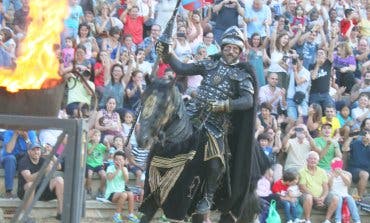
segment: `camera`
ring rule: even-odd
[[[296,127],[295,130],[297,132],[303,132],[304,129],[300,127]]]
[[[297,58],[293,58],[292,60],[292,64],[295,65],[297,65],[298,61],[298,59]]]
[[[349,137],[352,137],[360,135],[364,135],[364,132],[360,131],[353,131],[355,132],[350,132],[349,135]]]
[[[178,32],[177,35],[177,37],[181,37],[185,38],[186,37],[185,33],[181,32]]]

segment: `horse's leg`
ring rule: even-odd
[[[220,216],[220,218],[219,223],[235,223],[236,221],[235,217],[230,214],[231,213],[222,213]]]
[[[145,214],[144,212],[140,220],[140,223],[149,223],[153,218],[158,209],[158,206],[154,206],[149,209],[150,208],[147,208]]]
[[[200,214],[193,214],[192,217],[192,221],[190,222],[195,223],[202,223],[204,220],[204,215]]]
[[[158,204],[155,201],[153,197],[148,198],[146,201],[142,203],[141,208],[140,206],[139,211],[143,213],[143,214],[140,220],[140,223],[149,223],[153,218],[155,214],[159,208]]]

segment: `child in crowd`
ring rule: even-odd
[[[271,190],[271,185],[273,181],[273,171],[270,167],[269,169],[267,169],[263,176],[258,180],[257,185],[256,192],[259,197],[269,202],[269,204],[272,199],[276,200],[277,196],[274,195]]]
[[[350,211],[352,219],[354,223],[359,223],[361,222],[358,210],[355,201],[352,196],[348,192],[348,188],[352,182],[352,177],[350,173],[342,169],[343,165],[343,161],[339,158],[334,158],[331,163],[331,170],[329,173],[329,184],[331,193],[339,196],[338,205],[335,214],[335,219],[336,223],[340,223],[342,218],[342,208],[343,200],[346,199],[348,207]]]
[[[105,163],[106,163],[106,168],[111,165],[114,164],[114,153],[117,151],[124,151],[124,145],[125,141],[124,137],[119,135],[120,136],[115,136],[113,139],[113,143],[109,150],[109,153]]]
[[[299,24],[301,24],[303,28],[304,27],[305,27],[307,23],[307,18],[306,18],[304,10],[302,6],[297,6],[295,10],[295,15],[291,24],[291,27],[294,34],[296,34],[299,28]]]
[[[272,189],[273,193],[279,195],[280,199],[279,198],[279,203],[284,207],[284,211],[286,218],[287,223],[295,223],[302,222],[300,218],[299,220],[300,210],[298,198],[301,196],[297,183],[298,183],[298,173],[291,171],[284,171],[283,178],[274,183]]]
[[[127,199],[128,202],[128,212],[129,210],[128,220],[135,223],[140,221],[134,214],[134,197],[132,192],[125,190],[126,186],[126,182],[128,182],[129,178],[128,171],[125,166],[127,163],[127,159],[125,153],[122,151],[117,151],[114,155],[114,165],[109,166],[107,170],[107,188],[105,194],[105,198],[112,202],[117,204],[116,207],[116,211],[113,217],[114,222],[119,223],[123,223],[122,212],[123,206]]]
[[[354,124],[353,118],[350,115],[350,110],[349,106],[344,103],[339,106],[339,110],[336,115],[339,120],[340,124],[340,127],[342,127],[346,125],[350,127]]]
[[[99,188],[97,197],[102,198],[104,195],[106,180],[106,173],[104,169],[104,158],[107,148],[104,144],[100,143],[100,139],[101,135],[100,131],[94,128],[91,132],[91,138],[89,143],[88,144],[87,152],[86,169],[86,185],[85,185],[87,192],[87,194],[91,195],[92,194],[92,190],[91,186],[92,178],[94,172],[98,173],[100,177],[100,186]]]
[[[130,144],[127,148],[126,147],[129,160],[129,171],[135,174],[136,178],[136,186],[142,188],[143,186],[142,176],[146,169],[146,163],[149,152],[149,150],[140,148],[138,148],[138,145],[136,139],[135,129],[134,129],[129,140]],[[124,118],[123,129],[124,133],[123,135],[127,137],[130,131],[133,127],[134,119],[135,117],[133,113],[128,111],[125,115]]]
[[[273,182],[281,178],[282,174],[282,168],[281,164],[278,163],[277,160],[276,152],[280,151],[278,150],[280,149],[275,150],[276,148],[271,146],[271,141],[274,140],[274,139],[270,137],[269,131],[272,131],[272,134],[274,134],[273,130],[271,129],[270,128],[268,132],[261,133],[263,134],[258,135],[257,140],[260,148],[268,158],[272,166],[273,174]]]
[[[74,46],[73,42],[74,42],[73,38],[69,37],[67,37],[65,41],[65,46],[62,50],[62,56],[64,69],[65,68],[73,66],[73,64],[75,52]]]

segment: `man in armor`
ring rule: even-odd
[[[244,48],[244,38],[242,33],[238,27],[234,26],[226,30],[222,37],[220,55],[199,62],[187,64],[181,62],[170,52],[168,43],[158,42],[156,49],[159,56],[169,63],[177,75],[203,75],[203,80],[197,90],[196,96],[191,99],[187,107],[188,112],[195,124],[204,124],[208,137],[208,141],[205,147],[205,153],[204,160],[206,163],[206,183],[204,188],[203,197],[196,206],[197,213],[202,214],[206,214],[210,211],[217,188],[226,188],[229,203],[224,200],[216,198],[216,203],[220,203],[231,210],[236,202],[242,202],[236,199],[243,199],[247,190],[251,191],[249,186],[250,180],[248,170],[251,170],[253,153],[254,148],[253,137],[255,106],[255,98],[257,93],[255,77],[252,70],[248,64],[239,62],[239,58]],[[238,216],[241,210],[236,210],[231,214]],[[245,131],[241,135],[239,131]],[[220,184],[221,180],[226,183]],[[244,137],[243,142],[239,140]],[[240,128],[243,124],[244,128]]]

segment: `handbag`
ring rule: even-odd
[[[281,219],[279,214],[276,209],[276,202],[275,200],[271,200],[269,209],[268,216],[266,220],[266,223],[281,223]]]
[[[293,97],[293,101],[297,104],[298,104],[298,105],[302,103],[305,98],[305,93],[301,91],[296,91]]]
[[[348,203],[346,198],[344,197],[343,196],[342,208],[341,212],[342,216],[342,218],[341,222],[344,223],[349,223],[351,222],[351,218],[350,211],[348,207]]]

